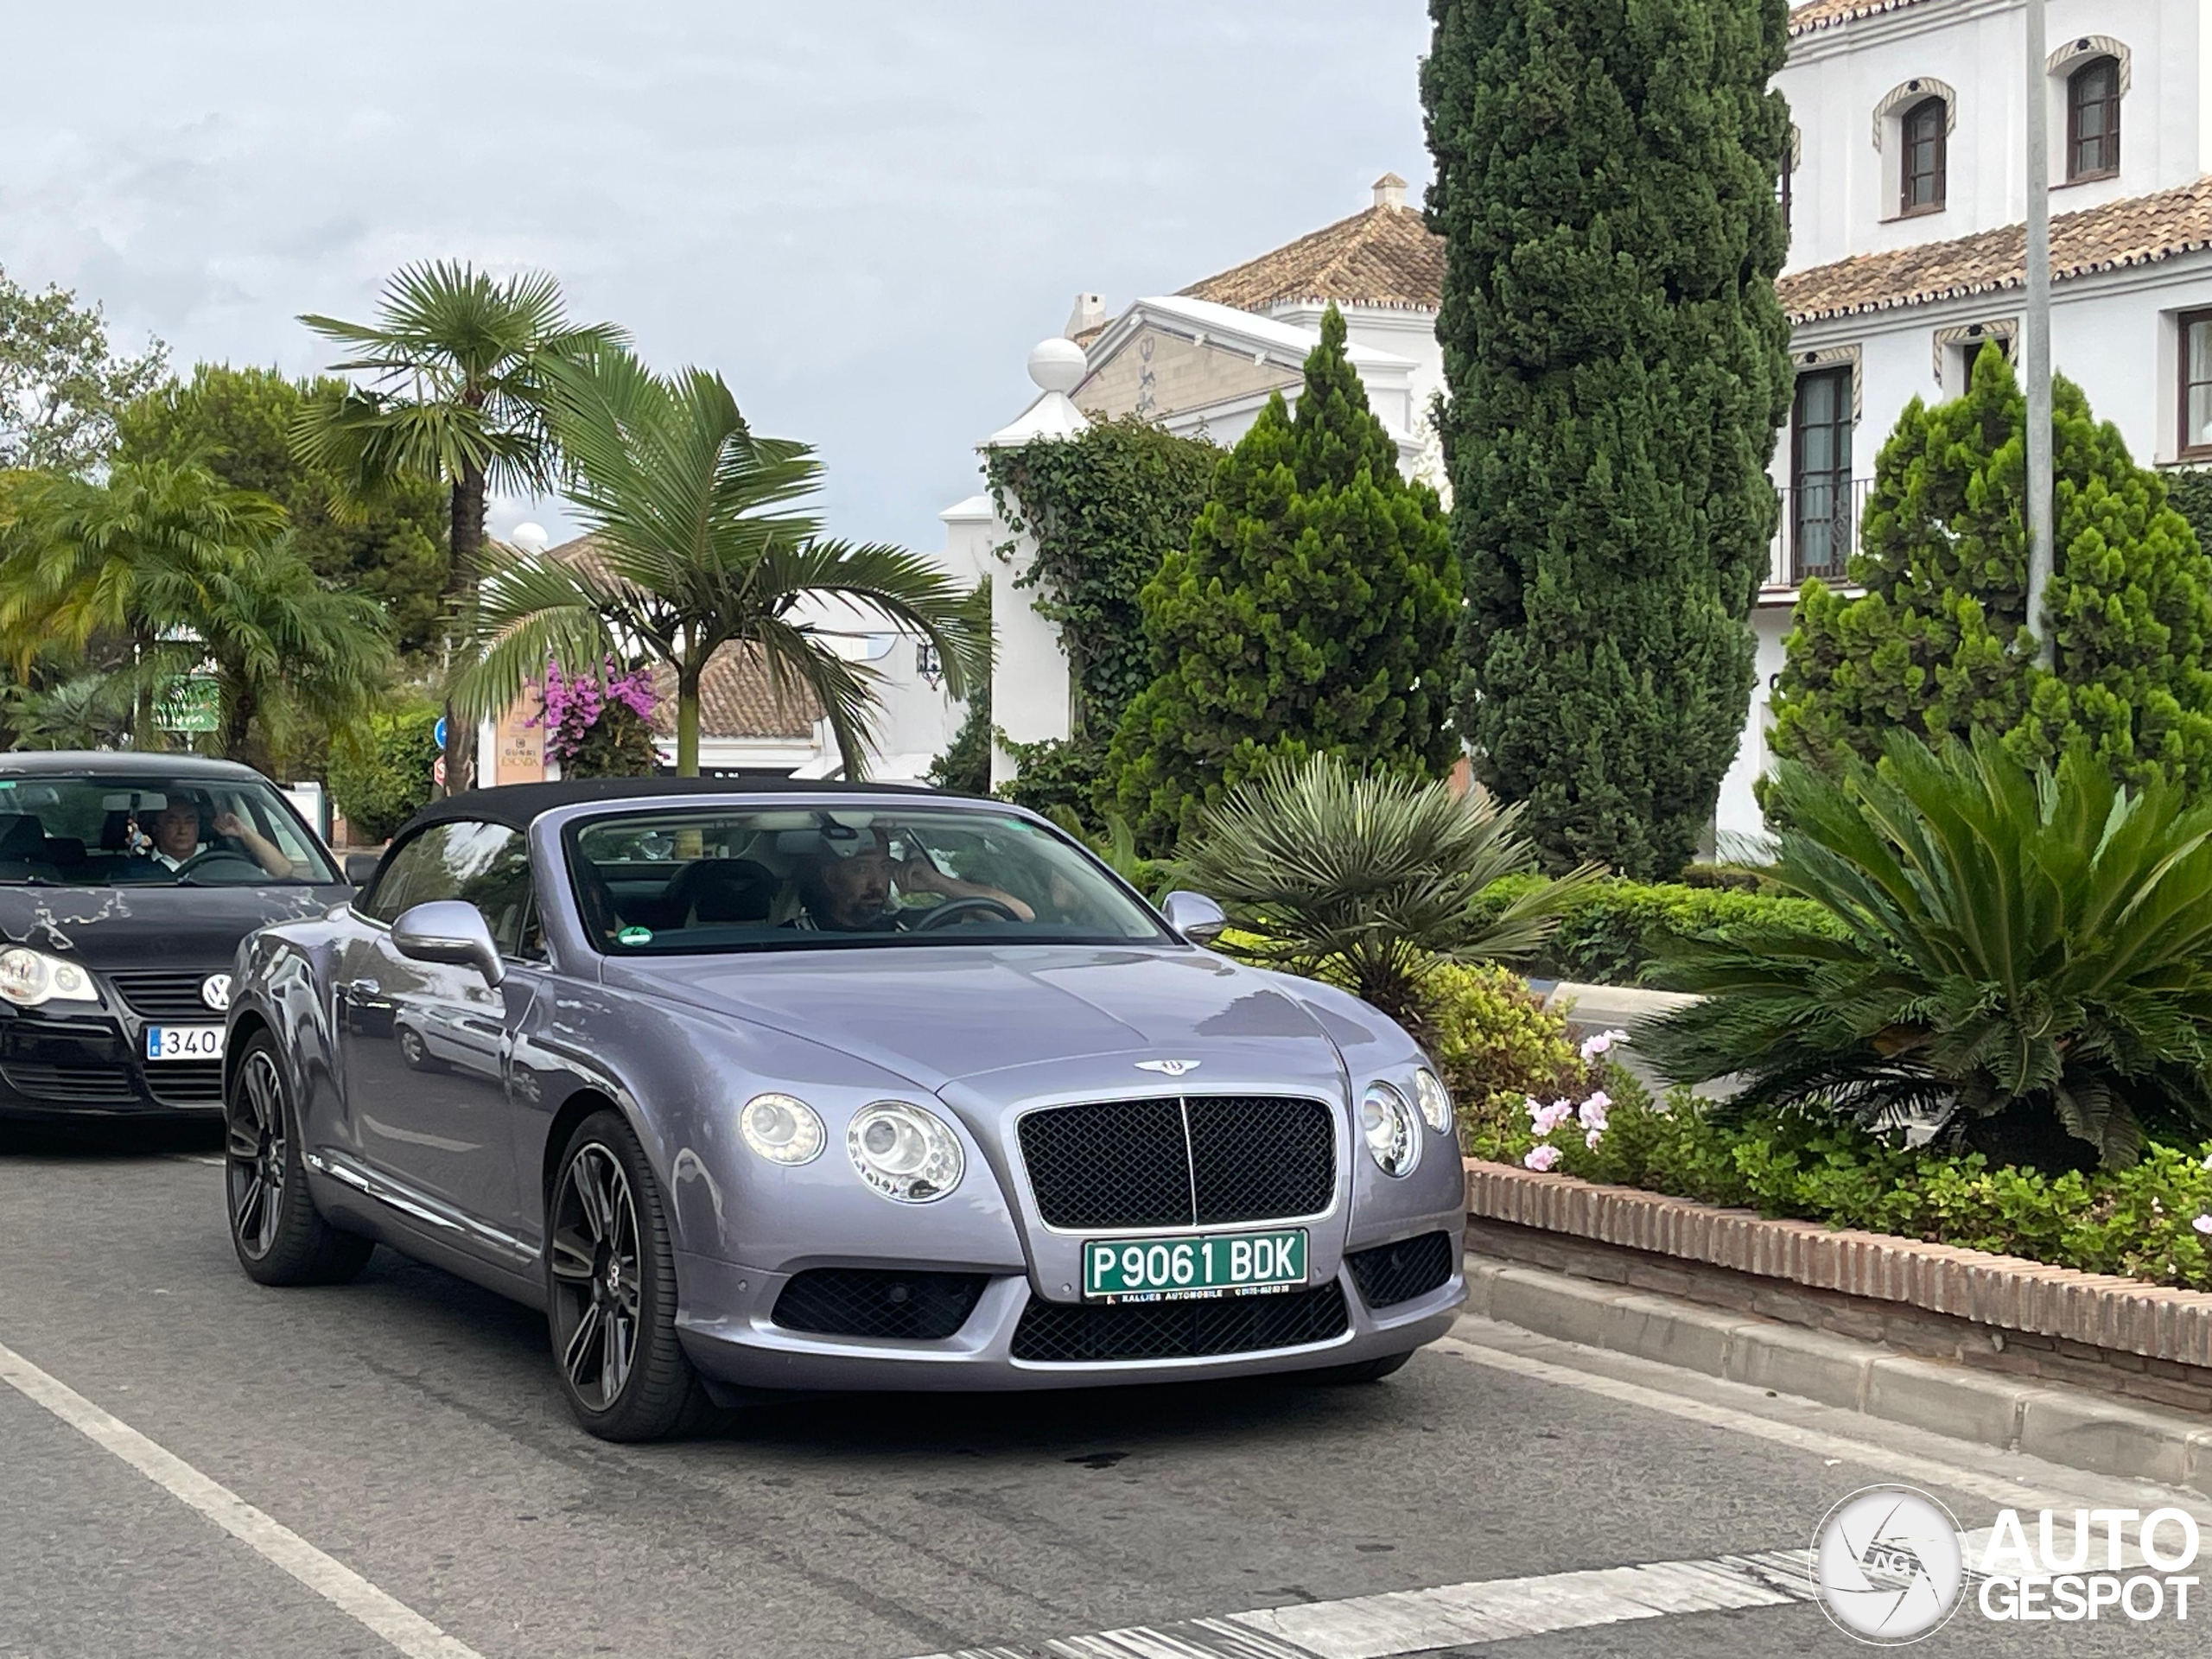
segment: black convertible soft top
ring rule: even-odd
[[[540,815],[563,807],[588,804],[646,803],[698,795],[817,795],[945,797],[953,792],[913,784],[828,781],[765,775],[732,778],[600,778],[480,788],[432,801],[421,809],[398,833],[402,836],[421,825],[455,819],[487,820],[524,830]]]

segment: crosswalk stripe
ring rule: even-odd
[[[1808,1554],[1802,1547],[1751,1554],[1567,1572],[1533,1577],[1478,1581],[1328,1601],[1300,1603],[1213,1618],[1050,1639],[1040,1644],[964,1649],[925,1659],[1387,1659],[1453,1646],[1688,1613],[1781,1605],[1814,1599]]]

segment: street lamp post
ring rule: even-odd
[[[2044,0],[2025,0],[2026,220],[2025,225],[2025,315],[2023,321],[2026,417],[2025,446],[2025,508],[2029,537],[2027,620],[2040,665],[2050,667],[2054,653],[2043,611],[2054,561],[2050,308],[2049,190]]]

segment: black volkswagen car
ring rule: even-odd
[[[257,772],[238,764],[177,754],[56,753],[0,754],[0,1117],[53,1119],[219,1113],[224,1029],[232,960],[244,936],[270,922],[318,914],[352,895],[326,851],[278,791]]]

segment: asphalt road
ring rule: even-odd
[[[1834,1500],[1867,1484],[1900,1480],[1940,1497],[1972,1529],[2008,1501],[2152,1505],[2160,1494],[1474,1323],[1382,1385],[1323,1389],[1276,1383],[1007,1397],[850,1398],[756,1413],[709,1440],[639,1449],[601,1445],[573,1427],[553,1385],[541,1319],[453,1279],[382,1252],[354,1286],[288,1293],[251,1286],[230,1256],[212,1138],[33,1141],[0,1128],[0,1365],[17,1368],[0,1393],[0,1656],[741,1656],[743,1659],[903,1659],[971,1648],[1100,1656],[1207,1649],[1046,1642],[1281,1606],[1525,1578],[1528,1605],[1566,1606],[1592,1570],[1799,1550]],[[1637,1656],[1850,1654],[1862,1651],[1802,1599],[1427,1649],[1527,1659]],[[2203,1650],[2199,1623],[1992,1625],[1969,1605],[1917,1651],[1962,1655],[2179,1655]],[[379,1635],[376,1608],[404,1622]]]

